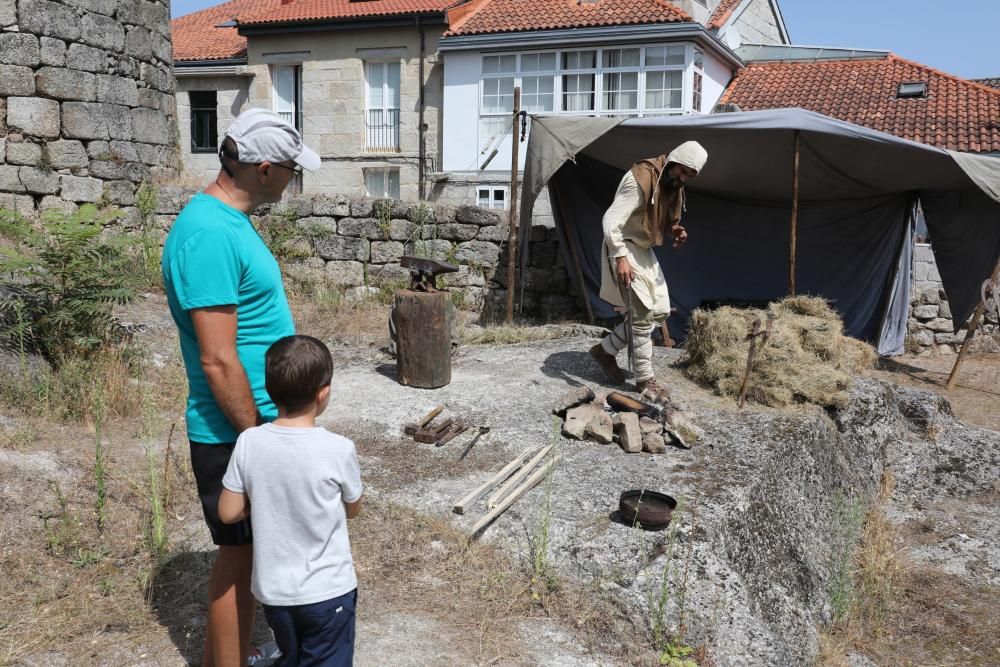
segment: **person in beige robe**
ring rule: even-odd
[[[661,389],[656,382],[652,364],[652,331],[670,313],[670,302],[667,284],[653,248],[670,238],[675,248],[682,247],[688,235],[680,221],[684,208],[684,184],[703,170],[708,154],[699,143],[691,141],[679,146],[668,155],[639,161],[622,177],[613,202],[603,217],[604,240],[602,258],[601,298],[619,308],[625,308],[627,291],[631,291],[631,315],[635,354],[635,378],[637,391],[658,393]],[[612,381],[621,384],[626,378],[615,359],[627,346],[627,323],[623,322],[589,351]]]

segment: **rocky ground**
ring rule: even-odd
[[[577,326],[561,331],[566,337],[520,344],[463,346],[453,362],[453,382],[436,391],[402,387],[373,333],[335,347],[334,399],[323,423],[357,440],[370,506],[351,532],[363,591],[359,608],[358,665],[551,664],[561,665],[652,664],[657,629],[696,650],[703,665],[809,664],[819,652],[818,630],[833,619],[832,597],[855,538],[849,508],[867,509],[886,467],[897,479],[887,512],[898,531],[907,559],[937,583],[940,596],[994,595],[1000,584],[1000,521],[997,517],[1000,434],[961,423],[935,394],[896,386],[878,379],[858,379],[848,409],[835,413],[807,407],[782,411],[751,407],[743,411],[689,383],[675,365],[679,352],[656,348],[655,365],[681,407],[707,434],[693,450],[670,448],[666,454],[627,454],[617,446],[563,439],[550,410],[565,391],[584,384],[601,396],[610,389],[586,353],[597,332]],[[170,519],[170,552],[145,608],[148,619],[125,629],[104,619],[78,624],[71,640],[54,637],[27,650],[11,650],[19,635],[13,610],[0,603],[0,663],[6,650],[13,664],[181,664],[197,660],[204,609],[201,593],[212,553],[191,494],[179,477],[180,499]],[[30,518],[53,503],[29,481],[50,478],[87,485],[87,444],[63,437],[59,446],[46,446],[47,434],[27,448],[0,450],[4,467],[17,473],[0,484],[5,517],[0,534],[14,535],[13,513],[21,515],[25,534],[44,542]],[[915,646],[907,660],[894,660],[874,649],[867,653],[876,664],[997,664],[999,644],[981,631],[999,626],[995,605],[966,606],[955,600],[949,617],[935,627],[902,628],[900,639]],[[553,475],[499,518],[470,550],[463,545],[469,528],[484,511],[482,503],[462,517],[451,513],[453,503],[524,449],[553,442],[562,459]],[[682,504],[671,531],[645,533],[615,521],[619,493],[636,487],[668,492]],[[413,443],[401,428],[439,403],[448,415],[492,428],[463,462],[456,459],[473,431],[442,448]],[[170,345],[160,345],[154,363],[175,364]],[[19,622],[44,623],[47,601]],[[79,566],[65,566],[66,581],[81,577]],[[863,645],[851,659],[862,665]],[[34,567],[57,565],[40,557]],[[15,428],[14,414],[0,428]]]

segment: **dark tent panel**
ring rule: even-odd
[[[958,325],[967,318],[977,303],[980,283],[990,274],[1000,254],[1000,201],[1000,163],[998,159],[950,153],[798,109],[688,117],[633,119],[534,117],[527,152],[522,218],[529,213],[540,190],[547,182],[557,225],[568,244],[575,244],[586,291],[595,313],[608,318],[612,309],[597,296],[599,289],[603,215],[624,172],[635,160],[666,152],[685,140],[696,139],[708,149],[710,159],[703,173],[690,183],[684,224],[690,235],[683,249],[661,248],[658,253],[678,316],[671,321],[672,334],[682,337],[692,310],[710,302],[766,302],[787,294],[795,135],[800,137],[800,181],[796,292],[827,297],[843,317],[848,334],[875,343],[883,355],[901,352],[909,309],[910,257],[915,202],[921,199],[939,268]]]

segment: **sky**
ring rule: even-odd
[[[778,0],[793,44],[816,46],[834,46],[889,50],[901,56],[944,71],[968,78],[1000,77],[1000,0]],[[224,0],[171,0],[172,14],[178,16],[220,3]]]

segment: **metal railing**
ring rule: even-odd
[[[400,109],[371,109],[365,111],[366,129],[366,135],[365,150],[371,152],[387,152],[400,150]]]

